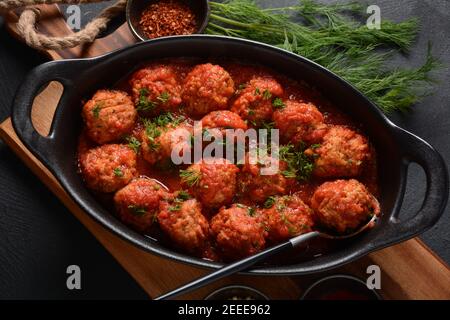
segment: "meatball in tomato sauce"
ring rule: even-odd
[[[225,159],[205,159],[200,162],[192,165],[185,170],[180,171],[181,181],[183,186],[189,189],[190,193],[194,195],[202,204],[206,208],[210,209],[215,208],[219,208],[232,202],[237,190],[237,174],[239,170],[237,166]]]
[[[174,242],[177,246],[191,253],[197,254],[201,254],[205,251],[208,251],[209,241],[209,223],[202,213],[202,208],[200,203],[195,199],[190,199],[188,193],[183,192],[177,192],[166,200],[161,202],[160,209],[158,216],[158,221],[161,228]]]
[[[273,119],[276,128],[278,128],[282,142],[297,145],[304,143],[309,144],[319,142],[325,131],[326,127],[324,124],[324,119],[322,114],[312,103],[302,103],[291,101],[287,101],[284,108],[281,108],[275,111],[273,115]]]
[[[185,105],[185,110],[189,115],[196,116],[203,116],[213,111],[218,110],[228,109],[228,102],[234,92],[234,82],[228,72],[220,66],[208,63],[208,64],[197,65],[187,76],[184,82],[182,97],[183,102]]]
[[[258,77],[249,81],[242,90],[230,109],[246,120],[255,127],[266,121],[270,121],[272,116],[274,107],[273,104],[274,99],[283,95],[283,89],[279,83],[275,79],[268,77]]]
[[[237,114],[233,112],[226,110],[222,110],[220,111],[214,111],[208,114],[202,118],[201,122],[203,128],[212,129],[238,129],[247,130],[247,123]]]
[[[239,204],[235,204],[228,209],[222,208],[219,212],[211,221],[211,228],[214,239],[215,238],[219,254],[226,260],[233,259],[237,259],[252,255],[264,249],[265,245],[265,231],[262,219],[254,208],[249,207]]]
[[[312,231],[314,224],[314,217],[312,209],[301,200],[301,198],[294,194],[295,195],[290,195],[270,197],[265,203],[266,209],[263,209],[267,228],[268,238],[272,243],[275,243],[287,240],[298,235]]]
[[[160,200],[167,196],[167,192],[160,184],[153,180],[148,178],[137,178],[130,182],[128,185],[116,192],[114,199],[115,207],[121,220],[126,224],[129,225],[142,232],[148,231],[154,222],[159,211]]]
[[[269,155],[261,156],[252,160],[248,152],[247,154],[238,179],[240,195],[253,201],[257,202],[261,202],[274,195],[281,195],[287,193],[290,186],[294,183],[294,179],[283,175],[287,168],[287,163]]]
[[[191,139],[193,132],[193,127],[187,123],[175,124],[177,125],[170,124],[164,127],[160,127],[153,124],[147,125],[141,134],[141,150],[143,158],[150,164],[153,165],[160,162],[171,161],[172,152],[176,152],[181,157],[183,156],[183,152],[190,149],[191,143]]]
[[[203,117],[201,121],[203,130],[203,136],[206,141],[216,141],[216,139],[223,141],[233,143],[240,142],[245,143],[245,132],[248,128],[247,124],[240,116],[233,112],[226,110],[222,110],[220,111],[214,111]],[[230,129],[232,129],[232,132],[228,131]]]
[[[173,69],[169,66],[160,65],[162,66],[156,66],[144,68],[139,70],[133,74],[129,82],[131,87],[133,100],[137,108],[147,114],[154,115],[164,111],[169,111],[173,110],[181,104],[181,86]]]
[[[137,117],[137,112],[129,95],[125,92],[113,90],[98,90],[95,94],[83,107],[82,114],[83,119],[86,126],[86,132],[89,138],[96,143],[101,144],[112,142],[120,139],[132,130],[135,124]]]
[[[355,177],[360,175],[364,164],[370,156],[370,150],[367,139],[349,128],[341,126],[332,126],[327,131],[323,138],[321,143],[307,150],[306,154],[314,157],[315,161],[313,175],[326,178],[333,177]]]
[[[126,145],[110,144],[94,148],[87,151],[80,155],[79,163],[82,175],[88,187],[93,190],[107,193],[114,192],[128,184],[138,173],[136,168],[137,158],[135,152]]]
[[[380,207],[377,200],[368,190],[363,184],[356,180],[352,179],[350,180],[339,180],[332,182],[327,182],[323,184],[315,191],[311,200],[311,207],[315,212],[321,225],[338,232],[342,234],[356,230],[364,224],[374,215],[380,215]]]

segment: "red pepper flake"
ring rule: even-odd
[[[161,0],[148,6],[143,12],[139,24],[142,31],[146,37],[151,39],[159,37],[175,35],[183,35],[192,34],[197,30],[196,18],[190,7],[181,1],[173,0]]]

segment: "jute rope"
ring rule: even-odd
[[[75,47],[84,43],[89,43],[94,41],[98,34],[106,28],[109,21],[124,10],[127,0],[118,0],[116,3],[105,9],[94,19],[85,26],[85,28],[71,35],[64,37],[51,37],[38,33],[35,26],[40,16],[40,10],[35,7],[26,8],[20,16],[17,25],[18,32],[25,40],[28,45],[37,49],[50,49],[55,50]],[[79,4],[100,2],[105,0],[0,0],[0,13],[3,14],[14,9],[36,5],[45,4]]]

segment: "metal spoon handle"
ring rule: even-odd
[[[246,269],[263,260],[275,254],[290,248],[293,248],[315,237],[319,236],[319,232],[312,232],[295,237],[288,241],[262,251],[256,254],[228,265],[224,267],[184,285],[172,291],[155,298],[154,300],[161,300],[173,298],[179,295],[187,293],[197,289],[220,279]]]

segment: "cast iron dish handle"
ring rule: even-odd
[[[449,195],[449,180],[447,168],[444,160],[440,154],[429,144],[420,138],[400,128],[394,128],[397,132],[398,144],[401,148],[402,160],[401,169],[404,176],[403,187],[405,186],[408,167],[409,163],[416,163],[422,167],[426,176],[426,189],[425,198],[419,211],[412,218],[401,220],[398,216],[401,208],[399,206],[394,215],[390,217],[390,221],[386,228],[385,233],[377,240],[372,244],[377,248],[385,246],[389,239],[394,239],[398,242],[415,236],[426,231],[434,225],[440,218],[446,206]]]
[[[56,121],[59,113],[58,109],[60,105],[64,105],[68,97],[68,89],[73,84],[73,80],[87,68],[92,65],[92,60],[66,60],[62,61],[54,61],[43,64],[33,69],[26,77],[16,93],[14,100],[14,106],[12,114],[12,122],[16,133],[29,150],[43,162],[51,162],[51,155],[54,150],[56,139],[54,134]],[[48,136],[43,136],[37,132],[33,125],[31,115],[33,102],[36,96],[44,86],[52,81],[59,81],[63,86],[63,92],[58,103]]]

